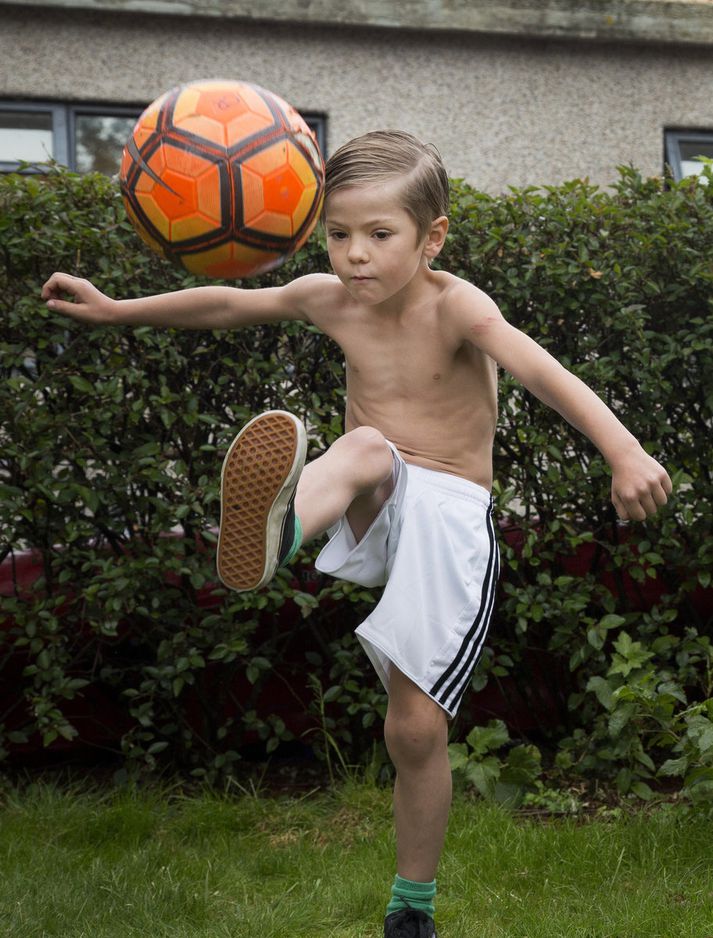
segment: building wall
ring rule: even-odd
[[[615,179],[617,164],[632,162],[646,174],[660,174],[663,163],[663,129],[669,127],[713,129],[713,49],[709,46],[493,36],[479,33],[249,22],[243,20],[4,5],[0,7],[0,99],[30,98],[69,101],[146,104],[171,86],[197,78],[228,77],[254,81],[282,95],[299,109],[326,114],[328,152],[358,133],[381,127],[399,127],[437,144],[451,173],[495,193],[511,185],[554,183],[583,175],[604,186]]]

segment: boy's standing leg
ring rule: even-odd
[[[425,883],[434,879],[443,846],[452,796],[452,777],[448,755],[448,730],[446,712],[396,668],[392,666],[390,674],[389,699],[384,730],[386,745],[397,772],[394,794],[394,812],[397,836],[397,870],[404,878]]]
[[[415,938],[433,938],[435,931],[433,924],[436,871],[443,847],[452,797],[452,778],[447,749],[448,739],[447,717],[444,711],[406,676],[392,666],[389,677],[389,697],[385,727],[385,739],[388,751],[396,770],[393,802],[397,853],[397,874],[392,889],[392,898],[387,909],[385,935],[411,935]]]

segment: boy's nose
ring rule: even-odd
[[[368,253],[366,245],[361,239],[352,239],[350,243],[347,256],[350,262],[355,263],[362,262],[368,259]]]

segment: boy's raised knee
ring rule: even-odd
[[[354,465],[364,470],[367,484],[371,485],[383,482],[390,476],[393,466],[393,455],[390,447],[382,433],[374,427],[363,426],[350,431],[341,438],[343,444],[353,450]]]
[[[387,452],[390,457],[391,450],[382,433],[376,428],[369,426],[361,426],[350,431],[344,435],[343,439],[363,451],[369,455],[377,455],[383,452]]]

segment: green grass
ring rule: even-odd
[[[36,784],[22,792],[5,793],[0,806],[0,934],[5,938],[238,938],[378,938],[394,869],[389,793],[369,786],[348,785],[334,793],[295,799],[115,793],[74,792]],[[713,854],[710,817],[672,809],[605,820],[545,822],[519,819],[496,807],[460,799],[455,802],[439,883],[437,914],[440,938],[713,938]]]

